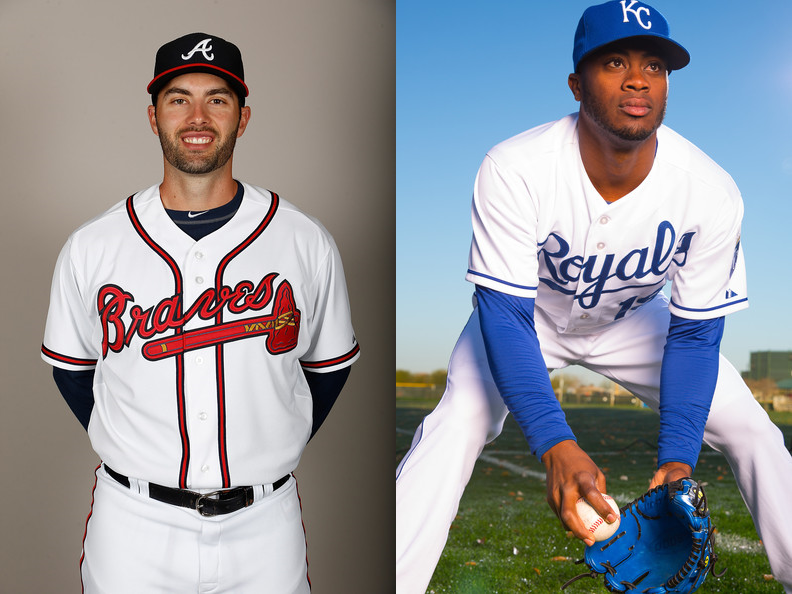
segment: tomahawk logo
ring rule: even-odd
[[[651,21],[643,22],[641,15],[641,13],[645,13],[647,17],[650,15],[650,10],[645,6],[639,6],[637,9],[632,7],[639,2],[636,0],[631,0],[629,6],[626,5],[626,0],[621,0],[621,3],[623,11],[623,22],[625,23],[629,22],[628,13],[632,13],[640,26],[645,29],[651,29],[652,24]]]
[[[213,48],[210,44],[212,40],[211,38],[207,38],[198,43],[191,51],[186,54],[182,54],[181,58],[184,60],[188,60],[197,52],[201,52],[206,60],[211,61],[214,59],[214,55],[209,53]]]

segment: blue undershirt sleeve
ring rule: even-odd
[[[95,370],[74,371],[53,367],[53,378],[61,394],[71,410],[85,429],[87,430],[94,404],[93,383]]]
[[[717,380],[719,365],[719,349],[724,327],[724,317],[706,320],[691,320],[672,315],[662,361],[660,387],[660,428],[658,440],[658,466],[670,462],[682,462],[695,468],[700,452],[704,429],[708,416]]]
[[[547,368],[543,359],[534,324],[534,299],[514,296],[478,286],[476,292],[480,322],[490,368],[495,382],[506,405],[525,435],[532,453],[541,458],[552,447],[562,441],[575,439],[552,389]]]

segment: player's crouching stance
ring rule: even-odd
[[[234,180],[231,169],[235,140],[244,133],[250,118],[241,56],[237,46],[214,36],[194,32],[166,44],[157,52],[149,112],[150,126],[160,140],[164,157],[164,181],[126,199],[71,234],[56,264],[42,355],[54,368],[55,382],[86,429],[101,460],[80,563],[85,593],[196,592],[254,592],[309,593],[305,539],[294,471],[306,444],[331,409],[359,352],[352,328],[343,270],[336,246],[325,228],[274,193]]]
[[[499,434],[507,412],[511,412],[525,433],[531,450],[546,466],[548,503],[566,526],[588,544],[592,543],[574,509],[582,496],[605,518],[613,513],[601,495],[606,491],[605,476],[576,442],[550,386],[547,370],[578,363],[627,388],[660,414],[658,466],[650,486],[665,485],[693,473],[703,440],[726,457],[764,544],[776,579],[792,593],[792,531],[783,523],[792,487],[792,460],[780,434],[719,349],[725,315],[747,307],[744,262],[740,242],[743,201],[732,179],[702,152],[663,124],[670,72],[688,65],[689,53],[669,37],[667,21],[657,10],[636,0],[620,0],[588,8],[576,31],[569,87],[580,106],[580,112],[513,137],[490,150],[480,168],[474,189],[472,242],[467,279],[476,285],[477,305],[451,356],[446,393],[436,409],[424,419],[396,474],[396,569],[398,594],[424,593],[439,559],[462,494],[484,445]],[[670,300],[660,291],[669,279],[672,283]]]

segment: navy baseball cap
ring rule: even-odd
[[[237,46],[219,37],[202,33],[191,33],[167,43],[157,51],[153,78],[146,89],[152,96],[154,103],[159,92],[166,83],[173,78],[189,72],[204,72],[224,78],[239,96],[240,105],[244,105],[249,90],[244,81],[244,72],[241,53]]]
[[[674,70],[681,69],[689,63],[690,55],[684,47],[669,37],[669,24],[661,13],[652,7],[637,0],[613,0],[603,4],[592,6],[585,10],[579,22],[575,35],[573,53],[573,63],[575,72],[581,60],[596,50],[616,41],[631,38],[648,38],[653,40],[663,52],[669,69]]]

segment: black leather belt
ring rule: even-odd
[[[203,516],[213,516],[231,513],[248,506],[254,502],[254,488],[250,486],[238,487],[227,490],[221,490],[203,494],[197,492],[168,487],[149,482],[149,497],[165,503],[196,510]],[[104,468],[110,477],[130,489],[130,481],[127,477],[111,469],[105,463]],[[285,484],[291,475],[286,475],[273,484],[273,492]]]

